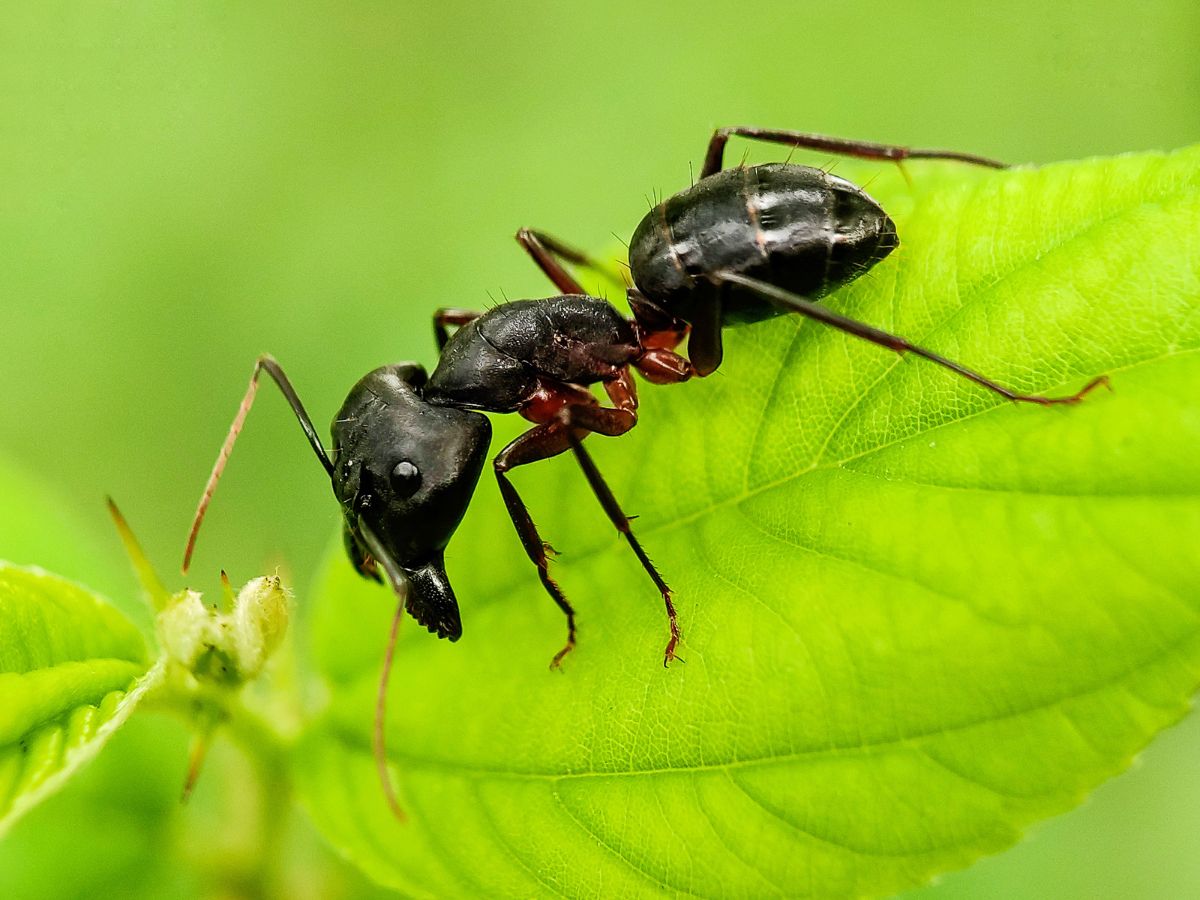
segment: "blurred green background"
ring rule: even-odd
[[[0,36],[0,460],[26,474],[0,484],[0,556],[40,563],[127,599],[134,593],[103,511],[103,494],[115,495],[161,568],[172,572],[194,504],[257,354],[269,350],[283,362],[317,422],[327,422],[354,380],[376,364],[408,358],[433,363],[432,308],[551,293],[511,238],[517,226],[536,225],[597,249],[631,233],[651,194],[684,187],[713,126],[744,122],[927,146],[944,146],[1030,162],[1187,145],[1200,139],[1200,6],[1193,0],[967,4],[937,2],[764,2],[742,5],[617,0],[597,5],[509,1],[469,3],[6,3]],[[1139,769],[1104,787],[1086,807],[1043,826],[1019,848],[947,879],[922,897],[1173,897],[1200,893],[1200,724],[1193,717],[1154,744]],[[256,408],[210,517],[191,581],[211,591],[223,566],[237,582],[278,566],[303,589],[337,520],[327,487],[283,404],[271,393]],[[64,848],[50,811],[17,831],[20,851],[0,849],[0,871],[53,879]],[[61,508],[62,530],[36,536],[22,525],[31,503],[13,485],[37,478]],[[70,841],[82,845],[103,827],[79,801]],[[182,755],[183,730],[166,728],[137,744]],[[154,812],[174,821],[203,818],[205,798],[192,807]],[[336,889],[353,894],[366,888],[347,873]],[[451,545],[452,561],[472,558],[472,549]],[[173,883],[172,895],[205,888]],[[155,796],[173,795],[174,774]]]

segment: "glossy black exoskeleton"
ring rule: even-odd
[[[389,801],[400,814],[387,774],[383,746],[384,698],[401,608],[437,636],[455,641],[463,634],[459,607],[445,569],[444,550],[467,509],[488,453],[492,428],[483,412],[516,412],[535,424],[493,458],[493,469],[505,506],[546,590],[567,617],[567,642],[551,661],[555,667],[575,645],[575,612],[549,573],[547,549],[509,476],[510,469],[573,450],[591,487],[613,524],[625,537],[660,592],[667,612],[670,634],[664,661],[673,660],[679,634],[670,590],[648,558],[582,442],[588,434],[621,435],[636,425],[637,396],[630,369],[636,368],[658,382],[686,379],[688,363],[672,351],[644,345],[635,325],[604,300],[579,294],[506,303],[482,315],[442,309],[434,318],[441,358],[430,376],[416,362],[384,366],[369,373],[352,388],[332,424],[332,447],[327,453],[308,414],[282,368],[269,355],[257,359],[250,384],[202,495],[185,549],[184,570],[189,564],[201,522],[255,397],[261,372],[267,372],[282,391],[328,476],[343,513],[345,545],[353,565],[363,576],[388,582],[400,599],[389,640],[378,698],[375,733],[376,756]],[[601,383],[613,405],[602,407],[586,386]]]
[[[787,163],[726,169],[705,177],[691,187],[665,200],[641,221],[630,242],[629,256],[640,292],[662,310],[686,321],[705,321],[704,306],[718,305],[722,327],[744,324],[783,314],[784,310],[743,288],[724,289],[706,278],[707,272],[727,272],[763,281],[808,298],[821,297],[882,261],[899,243],[894,222],[859,186],[822,170]]]
[[[433,406],[422,397],[427,375],[421,366],[410,363],[382,367],[369,373],[354,386],[332,424],[332,485],[343,511],[347,549],[360,573],[379,579],[376,561],[390,558],[400,567],[407,583],[406,607],[415,620],[437,635],[455,642],[463,633],[458,605],[444,568],[444,550],[465,513],[485,461],[491,435],[490,421],[479,413],[450,406]]]
[[[636,228],[629,245],[629,304],[641,332],[661,346],[675,347],[689,331],[687,350],[694,375],[705,376],[718,369],[723,357],[721,329],[784,314],[801,314],[895,351],[921,356],[1012,400],[1044,404],[1074,403],[1107,379],[1096,378],[1075,395],[1057,398],[1018,394],[980,374],[903,338],[838,314],[814,301],[870,271],[900,244],[894,221],[861,187],[820,169],[785,162],[723,169],[724,148],[731,135],[870,159],[945,159],[1002,169],[1003,163],[955,151],[923,150],[788,131],[739,126],[719,129],[712,134],[698,182],[653,207]],[[522,228],[516,238],[563,293],[580,293],[580,285],[561,261],[602,269],[585,254],[542,232]]]

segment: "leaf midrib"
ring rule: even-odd
[[[504,769],[469,762],[417,755],[394,750],[395,741],[389,746],[388,757],[390,761],[471,776],[552,781],[669,775],[693,772],[724,771],[815,759],[870,754],[886,748],[898,748],[908,744],[1010,720],[1052,709],[1065,703],[1084,698],[1116,686],[1126,679],[1179,654],[1180,649],[1200,635],[1200,625],[1183,632],[1179,638],[1159,648],[1149,656],[1083,688],[998,713],[966,719],[939,727],[916,731],[893,738],[839,744],[744,759],[640,768],[567,772],[524,771],[515,769]],[[345,745],[365,754],[372,752],[369,742],[362,740],[356,729],[332,728]],[[1187,703],[1180,703],[1179,712],[1186,711]]]

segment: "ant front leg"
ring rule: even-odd
[[[689,380],[693,377],[700,377],[700,373],[687,358],[676,352],[673,348],[678,341],[665,346],[650,340],[643,340],[641,355],[632,364],[650,383],[662,385],[681,383]],[[651,338],[658,337],[654,333]]]
[[[1110,388],[1108,375],[1102,375],[1094,378],[1075,394],[1059,397],[1019,394],[979,373],[911,342],[902,337],[838,314],[825,307],[767,283],[733,273],[719,273],[713,277],[723,282],[737,285],[751,290],[785,312],[797,313],[901,354],[910,353],[928,360],[1012,401],[1031,403],[1045,406],[1078,404],[1089,392],[1102,385]]]
[[[439,308],[434,315],[434,329],[439,353],[443,350],[450,337],[447,326],[460,327],[469,323],[480,317],[481,313],[474,311],[456,308]]]
[[[992,168],[1008,168],[1007,164],[981,156],[961,152],[935,149],[914,149],[896,145],[854,140],[788,130],[765,129],[749,126],[732,126],[717,129],[711,137],[700,177],[705,178],[722,170],[724,149],[729,137],[736,135],[749,139],[826,152],[864,159],[901,162],[906,159],[936,159],[951,160]]]
[[[664,655],[664,665],[677,658],[674,652],[680,638],[676,613],[669,588],[633,533],[629,518],[624,513],[582,442],[589,432],[618,437],[636,426],[637,388],[626,368],[603,386],[617,408],[602,408],[593,401],[578,402],[578,394],[564,386],[544,388],[538,405],[558,399],[562,402],[551,420],[514,439],[494,460],[494,468],[507,509],[528,556],[537,567],[544,587],[568,619],[568,641],[552,660],[551,666],[557,668],[564,656],[574,648],[576,635],[574,611],[556,582],[549,575],[546,543],[541,538],[522,500],[506,474],[511,469],[560,454],[569,448],[573,451],[594,493],[613,524],[626,539],[663,598],[669,621],[670,638]]]
[[[575,612],[559,586],[549,574],[547,551],[550,547],[541,537],[522,499],[507,475],[512,468],[550,458],[566,451],[570,446],[570,439],[563,427],[555,423],[536,427],[516,438],[495,457],[493,466],[507,510],[529,559],[537,566],[539,577],[546,591],[566,616],[568,632],[566,645],[553,657],[550,668],[557,668],[566,654],[573,650],[576,642]]]

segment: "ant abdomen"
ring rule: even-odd
[[[631,277],[643,295],[669,313],[689,322],[696,318],[696,305],[707,304],[716,289],[713,274],[729,273],[770,283],[800,296],[815,300],[859,276],[883,259],[899,244],[895,225],[878,204],[860,188],[846,180],[814,168],[784,163],[726,169],[665,200],[646,215],[635,231],[630,246]],[[755,292],[728,287],[721,303],[721,325],[726,326],[756,321],[787,312]]]

